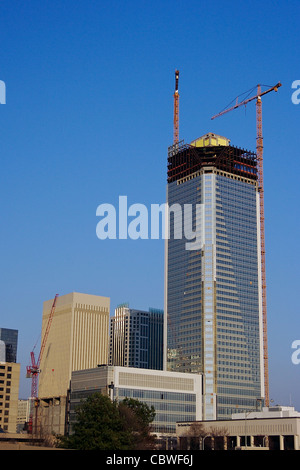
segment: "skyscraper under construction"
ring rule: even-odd
[[[195,241],[188,244],[186,238],[177,235],[174,211],[170,211],[170,234],[166,241],[165,308],[165,368],[172,371],[202,373],[204,388],[203,416],[205,420],[229,418],[233,412],[255,410],[262,404],[265,395],[261,263],[260,230],[260,211],[257,164],[257,157],[255,153],[231,145],[227,138],[210,133],[190,143],[177,142],[169,148],[168,158],[167,201],[170,208],[192,206],[191,220]],[[188,220],[182,215],[182,225]]]

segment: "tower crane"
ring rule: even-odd
[[[31,400],[36,400],[38,393],[38,379],[40,371],[40,365],[42,357],[44,352],[52,321],[54,313],[56,306],[56,302],[59,294],[56,294],[52,305],[48,320],[44,334],[41,344],[40,352],[37,361],[35,358],[34,350],[30,353],[31,359],[31,365],[26,367],[27,372],[26,377],[32,379],[31,390]],[[30,421],[32,424],[32,419],[33,407],[31,407],[30,414]]]
[[[175,72],[175,82],[174,101],[174,117],[173,138],[173,144],[177,144],[179,140],[179,93],[178,89],[179,77],[179,72],[177,69]]]
[[[262,293],[262,304],[263,326],[263,343],[264,365],[264,374],[265,400],[266,406],[269,406],[269,384],[268,361],[267,330],[267,317],[266,294],[266,280],[265,257],[265,238],[264,215],[264,196],[263,173],[263,146],[262,123],[262,104],[261,97],[272,91],[277,92],[282,83],[278,82],[277,84],[262,92],[261,89],[261,85],[257,85],[257,91],[256,95],[239,102],[237,97],[235,105],[222,111],[211,118],[212,120],[229,112],[244,105],[246,106],[251,101],[256,100],[256,150],[258,165],[258,189],[260,196],[260,227],[261,249],[261,271]]]

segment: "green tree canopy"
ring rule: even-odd
[[[127,399],[119,403],[111,401],[109,397],[100,393],[95,393],[83,401],[76,409],[76,421],[73,426],[73,433],[69,436],[59,436],[59,447],[83,450],[128,450],[152,448],[154,444],[154,440],[150,433],[150,424],[153,420],[155,416],[155,411],[153,407],[149,408],[146,404],[142,403],[137,400]]]
[[[124,405],[131,409],[135,414],[138,420],[145,426],[149,426],[153,421],[155,417],[155,409],[152,405],[150,408],[147,404],[136,399],[130,398],[125,398],[121,403],[121,405]]]
[[[125,398],[119,405],[120,414],[123,416],[126,430],[130,432],[134,437],[134,449],[142,449],[144,450],[153,448],[155,443],[155,437],[150,434],[151,424],[155,417],[155,410],[153,406],[149,407],[147,404],[131,398]]]

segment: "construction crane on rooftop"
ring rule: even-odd
[[[39,355],[37,361],[35,358],[34,347],[30,354],[31,358],[31,365],[26,367],[27,372],[26,377],[32,379],[31,390],[31,400],[36,401],[38,394],[38,379],[40,371],[40,365],[41,361],[45,348],[50,329],[54,313],[56,307],[56,303],[58,296],[56,293],[50,312],[48,320],[42,340]],[[32,426],[33,408],[31,405],[29,422]]]
[[[263,173],[263,144],[262,121],[262,104],[261,97],[272,91],[277,92],[282,83],[278,82],[276,85],[262,92],[261,89],[261,85],[257,85],[257,94],[238,103],[238,99],[237,97],[235,105],[226,109],[215,115],[211,118],[212,120],[244,105],[245,106],[251,101],[256,100],[256,150],[258,166],[258,189],[260,196],[260,225],[261,247],[261,273],[262,291],[263,337],[264,370],[265,402],[266,406],[269,406],[269,384],[268,361],[267,330],[267,317],[266,294],[266,280],[265,257],[265,241],[264,206],[264,196]]]
[[[173,144],[178,144],[179,140],[179,93],[178,89],[179,79],[179,72],[177,69],[175,72],[175,82],[174,101],[174,116],[173,137]]]

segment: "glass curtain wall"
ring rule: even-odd
[[[240,178],[232,178],[227,174],[213,170],[209,172],[203,172],[197,176],[180,181],[175,181],[168,184],[167,198],[170,208],[177,203],[182,209],[182,221],[185,204],[201,205],[200,223],[196,223],[196,210],[193,211],[192,224],[193,230],[199,230],[197,236],[199,243],[196,249],[186,249],[186,239],[177,232],[175,216],[170,212],[170,238],[167,242],[166,304],[167,308],[167,369],[180,372],[202,373],[204,382],[204,419],[224,419],[230,417],[232,412],[256,409],[263,392],[262,388],[261,341],[261,320],[259,304],[260,288],[259,282],[258,243],[258,226],[257,217],[258,203],[256,182]]]

